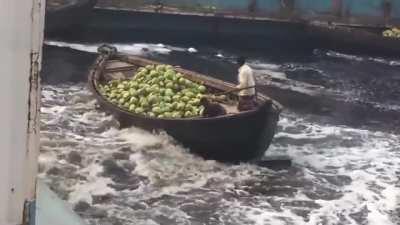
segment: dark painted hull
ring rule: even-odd
[[[115,111],[114,107],[103,103],[102,106],[107,109],[115,115],[123,126],[137,126],[149,130],[163,130],[194,152],[206,158],[224,161],[245,161],[261,157],[267,149],[274,135],[279,113],[274,113],[270,106],[266,105],[260,109],[254,112],[230,118],[223,118],[204,120],[166,120],[162,121],[155,119],[138,119],[127,113]]]
[[[268,148],[273,138],[279,118],[280,108],[279,104],[272,101],[268,98],[260,95],[259,100],[263,102],[256,110],[225,116],[210,118],[176,119],[162,119],[139,116],[124,110],[109,102],[97,92],[96,83],[102,79],[104,66],[108,58],[104,55],[99,57],[94,67],[89,75],[89,86],[97,99],[101,107],[115,116],[120,123],[121,127],[137,126],[152,131],[162,130],[166,132],[192,151],[205,158],[231,162],[246,161],[258,158],[262,156]],[[215,84],[214,88],[218,86],[221,90],[232,88],[221,81]],[[181,70],[182,73],[189,72],[192,76],[204,76],[189,71]]]
[[[372,25],[338,23],[334,26],[329,26],[325,21],[318,24],[309,20],[282,18],[233,16],[214,14],[184,13],[158,13],[140,10],[96,7],[90,20],[86,21],[81,29],[67,34],[63,33],[62,38],[68,36],[72,41],[111,42],[129,42],[136,40],[151,42],[173,43],[180,42],[191,44],[215,44],[220,47],[224,45],[252,49],[280,50],[284,46],[285,50],[310,51],[316,48],[325,48],[348,52],[367,54],[396,56],[400,55],[400,41],[392,38],[386,38],[382,36],[383,27]],[[276,42],[281,43],[277,47]],[[244,45],[243,40],[247,40]]]
[[[70,27],[70,26],[82,24],[88,20],[91,14],[90,13],[97,2],[97,0],[47,0],[47,3],[45,19],[45,28],[46,32],[50,32],[57,31]],[[61,3],[58,4],[52,4],[53,1],[57,1]]]
[[[383,28],[373,28],[369,27],[360,28],[347,26],[343,26],[337,25],[338,26],[318,25],[309,25],[308,28],[310,34],[319,39],[324,43],[327,48],[340,50],[348,52],[351,51],[357,53],[374,54],[381,55],[398,56],[400,53],[400,39],[384,37],[382,36]]]
[[[190,44],[212,44],[236,46],[243,48],[258,49],[262,48],[269,49],[276,46],[272,44],[274,40],[284,42],[285,47],[296,49],[309,49],[304,45],[298,45],[297,42],[309,39],[304,31],[305,29],[304,24],[297,22],[292,22],[285,20],[262,20],[239,18],[228,18],[213,16],[170,14],[166,14],[125,10],[95,8],[89,21],[85,22],[81,28],[67,34],[55,34],[54,37],[68,38],[72,41],[109,42],[111,43],[120,42],[132,42],[132,40],[138,40],[147,42],[168,43],[184,42]],[[248,40],[244,46],[243,42],[244,39]]]

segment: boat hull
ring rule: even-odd
[[[180,142],[184,146],[203,157],[209,159],[213,159],[221,161],[246,161],[260,157],[264,154],[271,142],[275,133],[277,122],[279,118],[279,113],[273,109],[272,105],[265,105],[262,109],[246,114],[232,118],[223,118],[223,117],[206,120],[161,120],[148,118],[144,119],[132,117],[131,115],[118,110],[108,104],[104,103],[100,105],[115,116],[118,120],[122,128],[133,126],[137,126],[150,131],[164,131]]]
[[[97,0],[49,0],[46,8],[45,23],[45,32],[49,33],[62,30],[67,28],[71,26],[78,25],[85,21],[87,21],[93,8],[96,4]],[[48,3],[52,1],[57,1],[61,3],[55,4]]]
[[[308,26],[308,32],[325,44],[327,48],[342,51],[355,53],[394,56],[398,56],[400,53],[400,39],[396,38],[383,37],[382,34],[383,28],[360,28],[336,25],[328,26],[330,25],[312,25]]]
[[[96,83],[101,77],[107,60],[107,56],[100,56],[89,75],[89,86],[102,109],[106,110],[114,116],[119,122],[121,128],[126,128],[132,126],[139,127],[151,131],[164,131],[190,150],[207,159],[212,159],[222,161],[236,162],[253,160],[263,156],[270,144],[275,133],[280,111],[278,104],[265,96],[259,95],[258,97],[261,103],[257,109],[236,114],[209,118],[175,119],[163,119],[140,116],[120,108],[106,100],[96,89]],[[226,83],[222,81],[216,86]]]

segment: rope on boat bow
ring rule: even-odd
[[[104,44],[97,48],[98,53],[105,55],[113,55],[117,53],[117,48],[113,46],[105,44]]]

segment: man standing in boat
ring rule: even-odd
[[[256,96],[255,81],[253,73],[253,70],[246,63],[246,59],[243,57],[239,57],[237,60],[237,64],[240,66],[239,71],[238,78],[238,82],[239,84],[235,87],[240,90],[238,94],[239,95],[238,110],[240,111],[244,111],[253,109],[256,105]]]

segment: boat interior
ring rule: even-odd
[[[142,66],[118,60],[109,60],[106,64],[100,80],[101,83],[106,82],[117,79],[128,79],[132,78],[139,67]],[[236,114],[240,111],[237,109],[238,97],[236,94],[228,94],[226,99],[223,100],[215,99],[213,101],[218,103],[225,109],[227,114]],[[205,82],[204,85],[207,86],[208,91],[212,94],[220,93],[226,91],[215,87],[211,86]],[[187,74],[183,73],[187,79],[194,81],[194,80],[191,76],[187,76]]]

